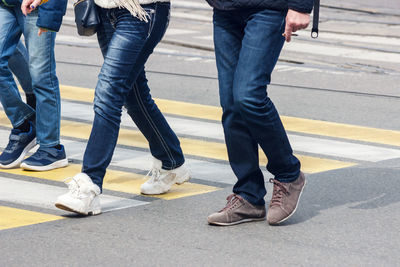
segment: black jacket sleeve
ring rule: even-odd
[[[288,0],[288,8],[302,13],[311,13],[313,6],[314,1],[312,0]]]

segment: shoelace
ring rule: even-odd
[[[32,156],[32,158],[40,160],[41,159],[45,158],[48,154],[49,153],[40,149],[36,151]]]
[[[12,130],[12,132],[10,136],[8,145],[6,146],[5,151],[10,151],[10,152],[15,150],[16,149],[21,138],[19,137],[21,136],[19,136],[13,132],[15,130]]]
[[[221,210],[218,212],[220,212],[233,209],[239,201],[243,200],[243,198],[239,195],[233,193],[227,197],[227,203],[225,207]]]
[[[280,182],[275,179],[271,178],[269,181],[269,182],[274,184],[273,191],[273,193],[271,201],[271,205],[276,205],[281,203],[283,197],[288,194],[288,192],[285,186]]]
[[[18,144],[18,141],[12,140],[10,140],[7,146],[4,151],[12,152],[13,151],[17,148]]]
[[[74,197],[78,197],[78,199],[81,195],[81,191],[78,183],[74,178],[70,177],[67,178],[62,181],[67,185],[70,192]]]
[[[150,176],[149,182],[152,183],[156,181],[159,181],[160,179],[161,172],[160,169],[152,168],[154,169],[152,169],[146,174],[145,178],[149,177],[150,173],[151,173],[151,178]]]

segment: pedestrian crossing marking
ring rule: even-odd
[[[5,206],[0,206],[0,230],[10,229],[13,228],[30,225],[53,221],[57,220],[64,219],[63,217],[37,212],[30,211],[21,209],[13,208]]]
[[[297,132],[317,135],[341,138],[350,140],[354,140],[374,143],[395,146],[400,146],[400,131],[389,130],[344,124],[340,123],[321,121],[301,118],[287,117],[283,116],[282,119],[283,123],[288,126],[286,130]]]
[[[143,175],[130,172],[120,171],[108,169],[104,181],[103,188],[105,189],[127,193],[138,195],[140,195],[140,186],[148,179]],[[81,165],[75,164],[70,164],[66,167],[43,172],[26,171],[19,168],[11,169],[0,169],[0,172],[32,177],[42,179],[61,182],[67,178],[75,176],[77,173],[81,172]],[[216,187],[188,182],[181,185],[173,185],[170,191],[164,194],[158,195],[150,195],[154,197],[168,200],[212,192],[221,189]]]
[[[280,116],[287,132],[288,131],[338,138],[395,146],[400,146],[400,131],[388,130],[354,125],[301,118],[286,116]],[[219,107],[162,99],[154,99],[162,112],[169,114],[215,121],[220,121],[222,117],[222,109]],[[92,102],[94,97],[94,90],[78,87],[61,85],[61,95],[63,99],[86,102]]]
[[[219,160],[228,161],[228,157],[225,143],[214,142],[180,137],[182,138],[179,138],[184,154]],[[301,155],[296,155],[302,163],[302,170],[306,173],[315,173],[353,166],[357,164],[354,163],[323,158]],[[66,120],[61,120],[61,129],[60,129],[62,136],[83,139],[87,140],[89,138],[91,129],[92,128],[90,124]],[[148,142],[139,130],[120,129],[118,141],[118,144],[128,146],[148,149]],[[259,154],[260,160],[260,165],[266,166],[267,162],[267,159],[264,153],[260,150]],[[9,125],[5,115],[0,115],[0,125],[7,126]]]

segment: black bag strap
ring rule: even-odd
[[[318,32],[319,14],[320,4],[320,0],[314,0],[313,20],[313,24],[311,33],[311,37],[313,38],[317,38],[318,36]]]

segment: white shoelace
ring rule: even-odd
[[[70,192],[74,197],[80,198],[81,196],[81,191],[78,182],[73,178],[69,177],[63,180],[63,182],[67,185]]]
[[[150,183],[152,183],[160,180],[161,173],[160,169],[152,168],[154,169],[152,169],[146,174],[145,178],[149,177],[150,172],[151,174],[151,176],[149,180],[147,181]]]

